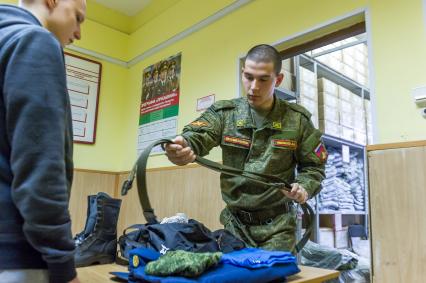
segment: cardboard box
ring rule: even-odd
[[[334,231],[334,247],[337,248],[348,248],[349,244],[348,233],[348,227],[343,227],[341,228],[343,229]]]
[[[350,113],[348,114],[353,114],[353,104],[351,102],[344,100],[339,99],[338,102],[339,111],[341,112]]]
[[[367,54],[365,54],[361,51],[357,50],[355,50],[354,55],[354,59],[361,62],[366,62],[367,60]]]
[[[313,124],[316,129],[319,129],[319,122],[318,113],[312,113],[311,120]]]
[[[330,56],[339,61],[342,61],[343,59],[343,55],[342,50],[338,50],[336,51],[335,51],[331,53],[330,54],[329,52]]]
[[[319,116],[318,115],[318,104],[316,100],[313,100],[309,98],[304,96],[300,96],[300,104],[306,108],[311,114]]]
[[[342,126],[335,122],[321,119],[319,119],[319,128],[323,133],[328,134],[332,136],[339,137],[341,137],[341,134]]]
[[[327,53],[326,55],[321,55],[323,56],[316,57],[317,60],[324,64],[328,66],[329,64],[329,63],[331,56],[330,57]]]
[[[360,118],[359,116],[355,116],[354,122],[354,126],[353,126],[355,130],[360,131],[364,133],[366,133],[366,123],[365,119]]]
[[[352,101],[352,95],[353,93],[349,90],[345,88],[344,87],[339,85],[338,88],[338,96],[341,100],[350,101],[348,102]]]
[[[308,83],[311,85],[315,86],[315,89],[317,84],[317,79],[315,73],[303,67],[299,67],[299,73],[301,81]]]
[[[282,70],[284,70],[288,72],[293,73],[293,68],[292,59],[288,58],[290,59],[286,59],[282,61]]]
[[[371,104],[370,100],[364,99],[364,108],[367,116],[370,115],[372,111],[371,110]]]
[[[367,144],[374,144],[372,134],[368,134],[370,135],[367,135]]]
[[[313,85],[303,81],[301,81],[300,84],[300,96],[304,96],[312,100],[318,101],[318,94],[316,85]]]
[[[355,46],[349,46],[351,47],[344,48],[342,51],[343,56],[351,56],[353,57],[355,53],[356,49]]]
[[[325,228],[321,227],[320,229],[319,227],[319,244],[322,245],[330,247],[334,247],[334,232],[332,228]]]
[[[354,80],[360,84],[364,86],[367,86],[368,85],[368,81],[366,76],[363,73],[357,72],[356,71]]]
[[[355,63],[355,59],[353,54],[343,53],[343,61],[342,59],[343,63],[344,63],[348,65],[353,66]]]
[[[341,73],[342,72],[343,62],[338,59],[334,57],[332,57],[329,59],[329,63],[328,66],[334,70]]]
[[[319,92],[318,95],[318,105],[321,106],[327,106],[335,108],[339,108],[339,98],[332,93],[324,92]]]
[[[373,132],[373,127],[372,123],[368,123],[368,120],[367,122],[367,127],[366,125],[367,130],[366,128],[368,134],[372,134]]]
[[[366,44],[364,43],[360,44],[354,46],[355,50],[362,53],[366,55],[368,54],[368,48]]]
[[[346,127],[353,128],[354,126],[354,117],[352,112],[342,112],[342,110],[339,114],[339,124]]]
[[[337,124],[339,123],[339,109],[335,107],[331,107],[326,105],[321,105],[323,106],[319,106],[318,112],[319,114],[319,118],[323,120],[327,120],[333,122]]]
[[[349,65],[345,64],[342,64],[341,72],[347,77],[354,80],[355,78],[355,71],[353,67]]]
[[[369,66],[364,63],[365,62],[360,62],[355,60],[354,63],[354,69],[358,72],[364,75],[365,75],[368,67]]]
[[[342,126],[341,138],[346,140],[349,141],[353,141],[354,139],[354,129],[350,127]]]
[[[365,145],[367,142],[367,135],[365,131],[364,132],[356,130],[354,130],[354,142],[358,144]]]
[[[318,78],[318,92],[326,92],[331,94],[335,96],[338,96],[338,85],[324,78],[320,78],[319,80]]]
[[[351,96],[351,100],[354,107],[359,109],[363,109],[363,101],[362,97],[356,94],[352,93]],[[355,110],[354,111],[355,113]]]
[[[282,88],[289,90],[293,90],[295,89],[294,84],[295,86],[295,78],[293,74],[285,70],[282,70],[283,74],[284,74],[284,78],[282,82],[279,87]]]

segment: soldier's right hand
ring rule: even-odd
[[[187,141],[181,136],[178,136],[173,139],[173,143],[170,143],[166,144],[165,148],[166,154],[169,160],[174,164],[182,166],[190,163],[194,161],[196,156],[192,150],[188,145]]]

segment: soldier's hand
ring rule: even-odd
[[[304,188],[299,184],[298,183],[295,183],[291,184],[292,188],[290,192],[286,191],[287,190],[282,190],[283,194],[287,197],[301,204],[305,203],[308,199],[308,194]]]
[[[182,166],[190,163],[194,161],[196,156],[192,150],[188,145],[188,144],[185,139],[181,136],[178,136],[173,139],[173,143],[170,143],[166,144],[165,148],[166,154],[169,160],[174,164]]]

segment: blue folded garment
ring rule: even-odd
[[[110,272],[114,275],[131,283],[142,282],[184,283],[204,282],[215,283],[258,283],[275,281],[276,280],[285,281],[286,277],[300,272],[294,256],[287,252],[270,252],[257,249],[246,249],[226,254],[227,258],[217,266],[207,271],[197,278],[189,278],[174,276],[163,277],[148,275],[145,272],[145,266],[147,262],[158,259],[161,255],[157,252],[146,248],[138,248],[129,252],[129,273],[121,272]],[[255,261],[253,265],[249,264],[249,268],[243,267],[248,257],[250,262]],[[233,264],[226,262],[231,260]],[[262,264],[269,267],[261,267]],[[230,257],[227,256],[233,254],[235,255]]]
[[[295,263],[283,264],[275,265],[271,267],[267,267],[252,269],[237,266],[230,264],[223,263],[204,273],[200,276],[196,278],[189,278],[173,276],[162,277],[149,275],[145,274],[145,266],[141,266],[132,270],[127,276],[122,272],[114,272],[110,273],[131,283],[142,282],[180,283],[195,283],[193,282],[207,283],[264,283],[279,280],[283,282],[287,279],[285,277],[301,272]]]
[[[244,249],[226,254],[222,255],[221,262],[228,263],[233,265],[242,267],[251,268],[270,267],[276,264],[281,264],[296,263],[296,258],[290,252],[278,251],[269,251],[261,249],[255,248],[244,248]]]

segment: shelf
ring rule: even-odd
[[[292,100],[297,100],[295,91],[294,93],[293,91],[278,87],[279,88],[275,88],[275,93],[279,98],[287,101]]]
[[[317,60],[304,54],[299,55],[300,65],[301,66],[309,70],[314,72],[314,62],[317,67],[317,79],[325,78],[339,85],[340,85],[354,93],[362,97],[362,93],[364,90],[364,98],[370,100],[370,94],[369,89],[348,77],[336,71],[328,66]]]
[[[365,145],[358,144],[350,141],[345,140],[341,138],[335,137],[327,134],[323,134],[323,139],[326,145],[339,148],[343,145],[342,144],[349,146],[349,147],[361,150],[365,150]]]

